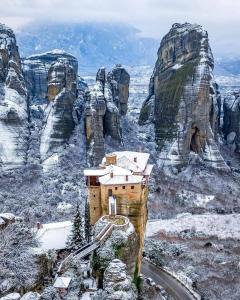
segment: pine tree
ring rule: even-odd
[[[72,229],[71,234],[69,238],[68,244],[68,248],[74,250],[79,248],[84,245],[84,234],[83,230],[82,217],[79,208],[79,204],[77,204],[76,211],[75,216],[74,214]]]
[[[88,243],[90,241],[91,231],[90,216],[89,204],[87,200],[85,206],[85,238]]]

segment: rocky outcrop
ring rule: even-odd
[[[31,56],[23,60],[24,68],[24,75],[29,93],[29,104],[30,118],[32,122],[32,126],[31,139],[29,144],[30,160],[32,161],[39,160],[45,164],[55,164],[58,160],[58,155],[67,143],[75,127],[83,118],[85,106],[85,93],[87,86],[83,79],[78,77],[78,63],[75,57],[61,50],[55,50],[45,53]]]
[[[16,42],[15,36],[12,30],[4,25],[0,23],[0,137],[0,165],[2,164],[9,167],[15,167],[24,164],[27,159],[27,142],[29,133],[28,126],[27,94],[27,92],[24,81],[20,59]]]
[[[201,26],[187,23],[183,24],[174,24],[168,34],[162,39],[160,47],[158,51],[158,58],[150,81],[149,90],[149,95],[142,107],[139,120],[140,126],[149,122],[154,122],[155,130],[155,137],[160,155],[159,163],[163,166],[170,166],[180,170],[188,164],[190,151],[192,151],[196,153],[209,165],[219,168],[227,168],[219,152],[216,140],[216,130],[219,120],[219,115],[218,111],[219,107],[219,95],[217,91],[212,72],[214,64],[212,53],[209,44],[207,32]]]
[[[40,104],[47,103],[48,99],[47,94],[48,96],[48,74],[52,64],[57,62],[59,60],[66,60],[72,66],[76,73],[78,69],[78,64],[77,59],[73,56],[61,50],[55,50],[44,53],[33,55],[28,57],[23,60],[23,68],[24,76],[26,83],[31,99],[31,104]]]
[[[223,107],[224,114],[223,121],[223,131],[225,139],[228,145],[230,145],[233,151],[240,153],[240,92],[236,91],[228,95],[227,96],[224,100]]]
[[[47,96],[48,102],[45,112],[44,124],[41,136],[40,151],[42,160],[44,160],[55,152],[69,140],[74,128],[73,109],[74,103],[77,98],[77,75],[71,64],[65,60],[60,60],[52,64],[48,72],[48,92]]]
[[[119,143],[122,143],[121,126],[121,116],[123,116],[127,113],[127,109],[129,92],[129,87],[130,77],[126,70],[121,65],[117,65],[113,70],[106,75],[106,71],[105,68],[100,68],[97,73],[96,78],[96,83],[87,98],[85,118],[85,122],[87,141],[90,155],[89,164],[92,165],[98,165],[101,161],[105,152],[104,140],[107,135]]]
[[[133,286],[131,277],[127,275],[126,269],[126,265],[120,260],[118,259],[114,259],[109,265],[105,271],[104,273],[103,292],[103,298],[101,298],[106,300],[115,299],[121,299],[132,300],[137,299],[137,292],[135,287]]]
[[[92,263],[93,271],[100,281],[102,280],[103,274],[110,262],[114,259],[119,259],[126,264],[126,268],[127,272],[132,278],[136,272],[137,264],[137,259],[139,252],[140,247],[139,238],[135,231],[134,227],[132,223],[128,223],[127,227],[123,228],[123,226],[116,226],[113,230],[111,234],[108,238],[102,245],[94,254]],[[94,231],[96,236],[103,228],[107,224],[105,220],[101,219],[95,224]]]
[[[89,164],[92,165],[98,165],[104,156],[105,153],[104,136],[103,119],[106,112],[106,104],[103,92],[103,87],[101,81],[97,81],[97,83],[94,87],[91,93],[87,93],[86,97],[85,120],[85,127],[88,150]]]
[[[107,82],[112,93],[112,97],[114,103],[118,109],[120,114],[122,115],[126,115],[128,107],[129,88],[130,80],[130,76],[126,70],[120,65],[122,64],[117,64],[115,68],[113,68],[113,70],[108,73],[107,78]]]

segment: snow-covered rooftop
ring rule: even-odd
[[[132,184],[141,183],[143,179],[143,176],[135,175],[130,175],[126,176],[120,175],[114,175],[112,178],[110,174],[108,174],[99,178],[99,182],[104,185],[110,185],[127,184]]]
[[[147,165],[147,163],[149,159],[149,153],[136,152],[128,151],[121,151],[119,152],[114,152],[114,153],[117,157],[117,166],[127,169],[134,172],[143,172],[145,169]],[[107,158],[103,158],[103,163],[105,163],[106,159]]]
[[[56,282],[55,280],[54,287],[57,288],[68,288],[69,285],[71,280],[71,277],[57,277]]]
[[[149,163],[146,167],[146,169],[144,171],[143,175],[150,176],[151,173],[154,165],[150,164]]]
[[[114,165],[110,165],[103,169],[104,168],[100,169],[85,169],[84,171],[84,175],[87,176],[102,176],[108,174],[112,172],[115,175],[131,175],[131,171],[128,170],[118,166]]]
[[[65,249],[66,247],[66,243],[69,235],[70,235],[72,227],[72,222],[70,221],[63,221],[65,222],[60,222],[45,224],[42,225],[42,228],[37,230],[36,238],[40,244],[39,248],[46,251],[54,249],[57,250]]]
[[[148,177],[151,173],[153,165],[148,164],[149,156],[151,156],[147,153],[126,151],[122,151],[120,152],[114,152],[110,155],[116,156],[116,164],[112,165],[106,165],[106,157],[103,158],[102,163],[99,168],[85,169],[83,174],[86,176],[99,176],[99,183],[106,185],[129,184],[133,184],[140,183],[143,181],[143,175]],[[113,176],[110,176],[112,172]]]
[[[0,214],[0,218],[2,218],[4,220],[12,221],[15,220],[15,215],[11,213],[2,213]]]

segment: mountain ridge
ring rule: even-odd
[[[159,45],[158,41],[152,38],[144,37],[140,37],[140,31],[132,26],[120,23],[89,22],[77,23],[57,23],[53,22],[43,23],[34,22],[28,24],[20,29],[16,34],[20,51],[22,57],[49,51],[53,49],[61,49],[75,56],[79,62],[80,69],[96,69],[104,65],[108,67],[120,62],[126,65],[138,65],[153,64],[156,51]]]

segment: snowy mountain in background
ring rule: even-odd
[[[235,75],[233,76],[240,75],[240,56],[238,57],[224,57],[216,58],[215,61],[215,74],[218,75],[228,76]]]
[[[116,23],[44,23],[34,22],[20,29],[16,34],[21,56],[24,57],[37,53],[48,51],[54,49],[62,49],[69,53],[73,54],[79,61],[79,70],[82,74],[91,70],[95,72],[97,68],[103,65],[107,67],[119,63],[131,66],[142,65],[153,65],[156,59],[156,54],[159,43],[156,39],[140,37],[140,31],[135,28],[128,25]]]

